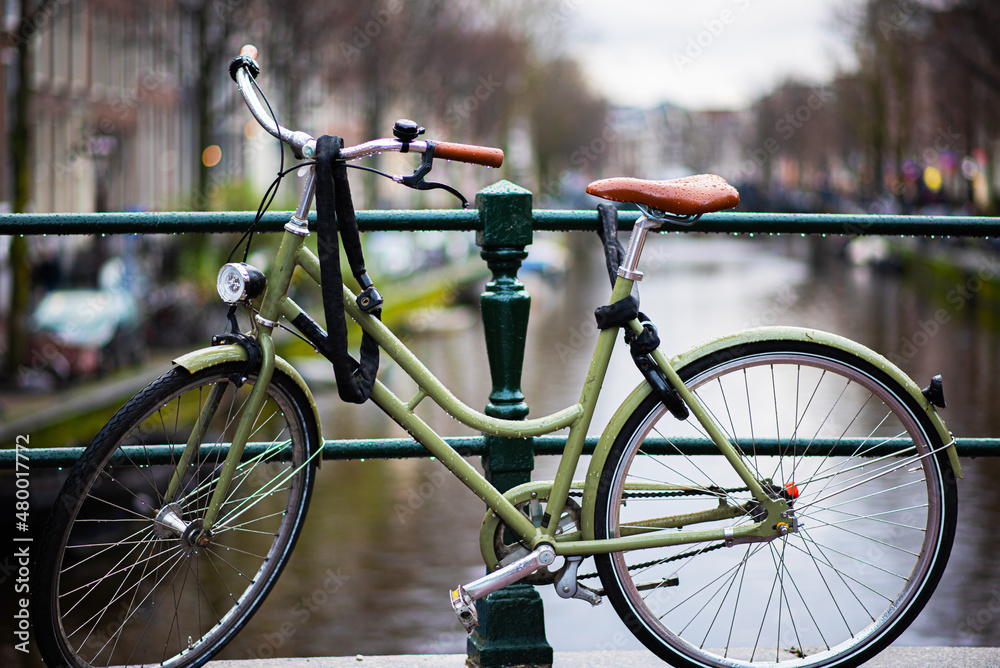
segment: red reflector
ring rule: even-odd
[[[792,499],[798,498],[800,493],[798,488],[793,482],[785,483],[785,490],[788,492]]]

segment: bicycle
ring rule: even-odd
[[[553,584],[559,595],[598,604],[606,596],[635,637],[663,659],[676,666],[856,666],[897,638],[926,604],[946,566],[955,531],[959,466],[952,437],[934,407],[944,404],[939,378],[924,391],[882,356],[840,336],[807,329],[770,326],[721,337],[669,359],[661,350],[657,331],[631,298],[646,234],[736,204],[739,194],[719,177],[700,176],[665,182],[606,178],[587,187],[593,195],[636,204],[642,212],[625,249],[616,240],[612,209],[601,209],[612,289],[608,304],[597,311],[601,331],[578,403],[547,416],[516,421],[490,417],[458,400],[377,317],[381,297],[364,273],[361,296],[342,286],[342,309],[420,388],[411,399],[397,397],[373,375],[369,398],[466,484],[488,507],[479,539],[487,575],[450,592],[451,606],[469,631],[478,625],[475,601],[512,583]],[[321,353],[329,350],[328,334],[287,295],[295,267],[323,285],[321,262],[304,244],[319,165],[313,165],[268,274],[242,263],[227,263],[220,272],[219,295],[250,318],[251,332],[230,331],[212,346],[178,357],[173,368],[130,400],[97,435],[70,474],[53,509],[33,584],[36,638],[50,666],[156,665],[187,668],[204,664],[234,637],[263,602],[291,553],[306,513],[323,440],[315,402],[303,377],[274,351],[272,333],[282,320],[292,324]],[[570,429],[554,480],[531,482],[501,493],[413,412],[427,398],[460,422],[488,435],[530,437]],[[388,150],[422,155],[415,175],[394,179],[415,188],[446,187],[423,181],[435,157],[497,166],[503,157],[497,149],[418,140],[418,126],[403,122],[394,137],[340,149],[337,164]],[[613,348],[621,330],[643,380],[622,402],[597,442],[584,480],[573,479]],[[256,50],[246,46],[231,71],[254,118],[301,157],[314,157],[318,140],[280,126],[256,97]],[[597,574],[579,573],[582,560],[593,555]],[[356,381],[366,374],[364,361],[349,371]]]

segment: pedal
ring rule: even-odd
[[[478,613],[473,600],[463,586],[460,586],[456,589],[451,591],[450,596],[451,605],[458,618],[468,633],[472,633],[478,626]]]
[[[551,564],[555,558],[555,551],[551,545],[541,545],[532,552],[500,569],[486,575],[450,592],[450,604],[468,633],[478,627],[478,616],[473,602],[520,580],[542,567]]]

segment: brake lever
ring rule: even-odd
[[[391,176],[393,180],[412,189],[425,191],[436,189],[442,189],[458,198],[462,203],[464,209],[469,208],[469,201],[456,189],[446,184],[426,181],[425,176],[432,170],[434,148],[432,142],[427,142],[427,149],[423,154],[420,166],[409,176]]]

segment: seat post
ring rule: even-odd
[[[631,234],[625,256],[622,263],[617,272],[619,276],[631,280],[638,281],[642,279],[643,273],[637,269],[639,259],[648,230],[657,228],[663,223],[652,219],[642,214],[636,222]]]

